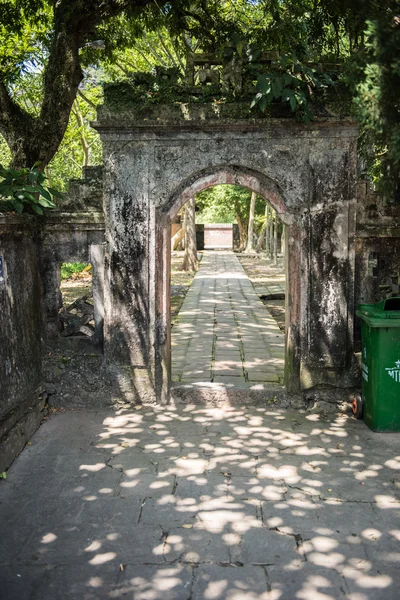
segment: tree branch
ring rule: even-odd
[[[0,130],[10,148],[13,156],[19,156],[22,150],[22,139],[33,131],[35,119],[12,99],[5,83],[0,80]]]
[[[78,88],[78,95],[88,104],[92,107],[92,108],[97,109],[97,105],[93,102]]]
[[[139,15],[153,0],[59,0],[53,3],[53,14],[52,41],[46,67],[44,73],[44,96],[39,116],[36,118],[27,112],[12,99],[4,82],[0,80],[0,130],[11,149],[14,166],[30,166],[38,160],[41,164],[41,168],[45,168],[56,152],[62,140],[67,127],[72,106],[78,92],[78,87],[83,78],[79,54],[79,50],[93,35],[98,25],[123,12]],[[161,4],[165,4],[167,0],[160,0]]]

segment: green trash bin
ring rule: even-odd
[[[362,323],[362,396],[363,418],[368,427],[377,432],[400,432],[400,297],[394,297],[375,304],[361,304],[356,312]]]

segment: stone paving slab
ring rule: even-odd
[[[225,408],[179,405],[175,407],[148,406],[114,412],[68,412],[55,414],[43,424],[0,482],[0,600],[73,600],[129,598],[136,600],[220,600],[304,600],[325,599],[370,600],[397,600],[400,578],[400,434],[373,434],[363,423],[343,415],[327,419],[311,414],[252,406]]]
[[[284,337],[275,321],[259,299],[236,256],[231,251],[206,251],[199,268],[172,329],[172,380],[176,383],[187,384],[213,382],[232,387],[250,387],[256,383],[267,384],[282,384],[284,369]],[[254,360],[258,360],[259,369],[254,369]],[[232,351],[236,356],[232,361]]]

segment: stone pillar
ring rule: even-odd
[[[99,346],[103,346],[104,330],[104,262],[105,244],[92,244],[90,247],[90,262],[92,266],[92,286],[93,296],[94,312],[95,330],[94,335],[95,341]]]
[[[43,301],[45,317],[46,333],[50,338],[58,336],[60,332],[59,311],[62,306],[62,296],[60,288],[61,282],[61,264],[57,260],[52,257],[48,257],[43,260],[41,267],[41,271],[43,290]]]
[[[286,286],[285,297],[286,326],[285,331],[285,345],[286,349],[285,366],[285,386],[289,393],[298,393],[300,390],[300,379],[301,347],[300,343],[301,333],[301,274],[302,236],[301,229],[296,222],[286,222],[287,234],[285,238],[287,259],[285,265]]]
[[[266,208],[266,222],[267,220],[266,227],[265,235],[266,253],[266,257],[269,258],[270,252],[270,239],[271,221],[271,217],[272,211],[269,205],[269,203],[267,203]]]
[[[155,271],[155,229],[154,208],[150,204],[149,191],[152,182],[148,167],[152,163],[149,145],[135,141],[125,142],[125,149],[117,142],[118,151],[114,153],[114,146],[105,139],[104,147],[105,163],[105,175],[104,208],[106,228],[105,272],[104,289],[104,354],[106,363],[114,373],[122,394],[128,401],[156,401],[155,362],[155,295],[154,291]]]
[[[316,147],[310,156],[311,175],[310,183],[310,205],[301,215],[304,237],[302,245],[302,294],[301,363],[300,375],[301,387],[307,389],[320,385],[328,385],[336,387],[352,387],[358,384],[358,371],[353,351],[354,291],[354,276],[355,262],[354,247],[355,225],[355,161],[356,155],[355,146],[345,144],[331,149],[329,165]]]

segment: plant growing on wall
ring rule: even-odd
[[[0,165],[0,212],[33,213],[42,215],[44,210],[55,208],[54,197],[63,197],[58,191],[45,185],[46,177],[44,173],[38,169],[37,162],[31,169],[25,168],[17,169],[5,168]]]
[[[256,95],[251,103],[251,107],[258,106],[263,112],[274,101],[288,104],[292,112],[303,121],[309,123],[313,117],[310,105],[315,93],[335,84],[327,72],[319,73],[309,66],[302,63],[293,55],[281,54],[278,59],[272,62],[269,71],[257,73]]]

